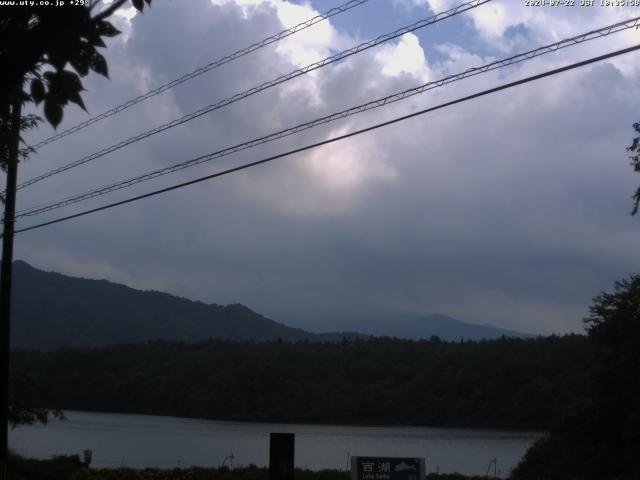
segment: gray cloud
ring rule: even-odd
[[[208,302],[241,302],[273,318],[331,317],[442,312],[467,320],[534,332],[562,332],[579,329],[591,298],[638,267],[631,261],[640,237],[636,219],[627,215],[635,182],[624,153],[638,107],[636,70],[607,63],[480,99],[312,152],[117,209],[18,236],[15,255],[43,268],[123,282],[141,288],[156,288]],[[417,75],[386,76],[374,50],[247,100],[20,192],[19,208],[123,178],[284,128],[417,84]],[[247,15],[230,3],[220,6],[193,0],[186,9],[176,2],[159,2],[144,16],[134,18],[128,39],[115,39],[108,51],[113,81],[92,77],[87,80],[87,102],[93,114],[282,28],[275,11],[264,4]],[[24,179],[295,68],[290,57],[273,47],[236,62],[45,149],[20,172]],[[127,196],[295,147],[431,105],[597,51],[591,46],[502,73],[493,73],[263,147],[127,190]],[[424,74],[434,78],[466,67],[479,58],[466,54],[470,46],[440,49],[450,62],[430,63]],[[80,110],[66,111],[65,126],[87,118]],[[90,206],[104,204],[104,198],[86,203]]]

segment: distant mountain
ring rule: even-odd
[[[22,261],[16,261],[14,265],[12,337],[12,348],[27,348],[50,349],[65,346],[83,347],[142,342],[159,339],[193,342],[214,338],[249,341],[273,341],[279,339],[286,341],[338,341],[345,337],[359,336],[347,333],[316,334],[282,324],[269,319],[240,304],[226,305],[206,304],[155,291],[142,291],[104,280],[89,280],[39,270]]]
[[[436,337],[450,341],[490,339],[502,337],[531,337],[532,335],[500,329],[489,325],[468,324],[444,315],[436,314],[421,318],[399,317],[336,320],[311,323],[309,330],[329,331],[333,333],[315,333],[271,320],[241,304],[225,305],[207,304],[156,291],[142,291],[104,280],[90,280],[39,270],[22,261],[15,261],[14,265],[13,316],[11,332],[13,348],[53,349],[65,346],[74,347],[91,347],[125,343],[137,343],[160,339],[174,341],[195,342],[213,338],[243,341],[287,341],[338,342],[346,338],[366,338],[373,335],[413,339]]]
[[[523,338],[535,336],[530,334],[503,329],[490,325],[483,325],[467,323],[442,314],[432,314],[425,317],[407,320],[398,323],[394,325],[394,330],[398,331],[400,337],[407,338],[428,338],[435,335],[444,340],[451,340],[453,341],[462,339],[469,340],[494,339],[502,336]]]
[[[432,314],[424,317],[397,316],[330,319],[308,319],[304,321],[296,321],[297,325],[303,323],[307,329],[316,331],[336,329],[343,329],[351,331],[357,331],[374,336],[383,336],[412,339],[428,338],[435,336],[447,341],[494,339],[502,337],[532,338],[536,335],[503,329],[490,325],[483,325],[467,323],[442,314]]]

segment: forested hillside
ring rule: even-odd
[[[31,348],[48,349],[66,346],[101,346],[161,339],[191,342],[215,338],[239,340],[262,341],[281,339],[292,341],[307,339],[313,341],[338,340],[348,333],[317,335],[273,321],[241,304],[221,305],[198,302],[156,291],[142,291],[104,280],[91,280],[42,271],[32,267],[25,262],[17,261],[14,265],[12,344],[13,348]]]
[[[409,341],[385,339],[360,340],[338,344],[286,343],[239,343],[219,341],[191,344],[159,342],[94,349],[66,349],[50,352],[24,351],[15,353],[12,362],[13,369],[28,374],[39,388],[41,406],[68,409],[183,416],[225,420],[375,424],[418,424],[422,425],[530,428],[547,428],[555,422],[564,408],[582,400],[585,394],[590,348],[584,336],[572,336],[531,339],[506,339],[476,342]]]
[[[367,338],[369,334],[405,338],[428,338],[434,335],[453,340],[526,336],[520,333],[485,325],[470,324],[442,315],[431,315],[419,318],[393,317],[382,319],[360,319],[360,324],[353,324],[327,321],[317,324],[317,333],[289,326],[266,317],[241,304],[221,305],[203,303],[156,291],[142,291],[109,281],[80,278],[39,270],[22,261],[15,261],[14,268],[13,311],[11,344],[13,348],[53,349],[63,347],[96,347],[126,343],[140,343],[159,339],[171,341],[198,342],[211,338],[241,341],[272,341],[280,339],[286,341],[335,342],[347,338]]]

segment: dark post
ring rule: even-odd
[[[90,465],[92,461],[92,450],[90,449],[85,449],[83,452],[84,462],[87,467],[90,466]]]
[[[18,160],[21,108],[20,98],[16,98],[12,106],[11,119],[11,134],[9,138],[9,156],[7,164],[7,176],[2,247],[2,260],[0,277],[0,383],[2,390],[0,394],[0,429],[0,480],[7,480],[8,437],[9,381],[10,331],[11,295],[11,285],[13,254],[14,223]]]
[[[295,435],[288,433],[270,433],[270,453],[269,476],[269,480],[294,480],[294,459]]]

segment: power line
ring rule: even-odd
[[[309,19],[291,28],[278,33],[212,62],[169,82],[91,118],[39,142],[32,147],[37,150],[43,146],[58,140],[123,111],[141,102],[216,68],[283,39],[325,20],[369,1],[370,0],[350,0],[344,4],[333,8],[326,12]]]
[[[174,165],[156,170],[86,192],[30,208],[18,213],[17,218],[36,215],[116,191],[149,180],[219,158],[266,143],[327,123],[387,105],[459,80],[500,68],[512,65],[571,46],[602,37],[624,30],[640,26],[640,16],[632,19],[617,23],[563,40],[478,67],[471,68],[465,71],[375,100],[283,130],[227,148],[191,159]]]
[[[130,203],[147,198],[243,170],[281,158],[329,144],[384,127],[418,116],[497,92],[591,64],[604,60],[635,51],[640,49],[640,44],[619,50],[603,55],[531,76],[454,100],[409,114],[365,128],[336,137],[295,149],[259,160],[168,187],[88,210],[31,226],[15,230],[15,234],[40,228]]]
[[[368,41],[319,61],[298,69],[257,86],[200,109],[184,116],[122,141],[89,155],[26,181],[18,185],[18,190],[60,173],[99,158],[131,144],[184,123],[275,86],[315,70],[344,59],[402,35],[433,24],[477,7],[492,0],[473,0],[449,10],[386,34],[380,36],[373,40]]]

